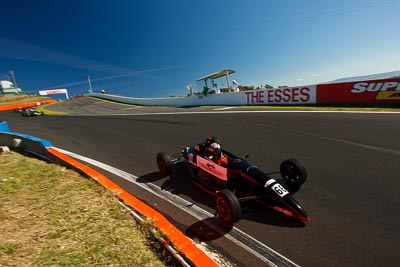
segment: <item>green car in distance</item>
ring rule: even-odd
[[[22,116],[26,117],[39,116],[45,115],[44,114],[44,112],[35,110],[36,109],[30,108],[28,109],[26,109],[22,110]]]

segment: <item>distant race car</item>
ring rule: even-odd
[[[289,216],[305,221],[310,221],[310,218],[300,204],[291,196],[298,191],[307,178],[307,173],[304,167],[295,159],[288,159],[283,161],[280,165],[280,170],[281,178],[277,179],[273,179],[269,174],[265,173],[255,166],[249,163],[246,159],[248,155],[243,158],[238,157],[223,149],[219,149],[219,157],[223,156],[225,159],[221,162],[216,162],[214,157],[208,153],[208,148],[213,142],[219,144],[218,138],[210,136],[207,141],[193,146],[184,147],[181,152],[173,154],[168,154],[164,152],[158,153],[156,159],[160,173],[164,176],[170,175],[176,163],[183,163],[192,182],[200,188],[213,195],[215,203],[216,213],[225,223],[232,224],[239,220],[242,212],[241,203],[253,200],[261,202],[266,206]]]
[[[28,108],[30,109],[25,109],[21,111],[22,116],[29,117],[36,116],[40,116],[44,115],[44,112],[38,111],[32,108]]]

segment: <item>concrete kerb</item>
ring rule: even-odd
[[[206,264],[206,266],[217,266],[219,265],[202,250],[195,245],[192,240],[187,237],[171,224],[167,221],[165,217],[119,187],[106,177],[89,167],[82,164],[54,149],[49,141],[23,134],[10,132],[7,122],[0,122],[0,145],[7,146],[18,152],[28,152],[40,157],[46,159],[64,166],[70,167],[95,180],[102,185],[113,192],[115,196],[121,200],[132,209],[139,212],[143,216],[151,220],[155,221],[155,225],[161,233],[165,234],[166,238],[161,237],[160,241],[183,266],[200,266]]]

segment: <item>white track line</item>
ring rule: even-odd
[[[233,107],[235,106],[231,107],[226,107],[214,109],[212,110],[216,111],[220,111],[232,109],[236,108],[238,107]]]
[[[288,111],[280,110],[236,110],[232,111],[222,110],[213,110],[209,111],[203,111],[169,112],[155,112],[133,113],[119,113],[111,114],[113,113],[105,114],[93,114],[95,113],[87,114],[81,114],[77,115],[73,114],[63,115],[58,116],[140,116],[161,115],[180,115],[203,114],[236,114],[259,113],[328,113],[351,114],[373,114],[380,115],[395,114],[400,115],[400,112],[384,111],[312,111],[292,110]]]
[[[333,138],[319,135],[303,131],[296,130],[277,127],[272,126],[260,123],[256,125],[274,129],[282,130],[286,132],[290,132],[319,139],[350,145],[357,146],[366,149],[373,150],[381,152],[394,154],[396,155],[400,155],[400,151],[392,149],[380,147],[369,145],[364,144],[346,140]]]
[[[142,107],[130,107],[121,109],[122,110],[129,110],[138,109]]]

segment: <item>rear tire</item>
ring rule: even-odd
[[[307,174],[306,170],[301,163],[294,159],[287,159],[282,162],[280,166],[280,171],[282,178],[281,182],[280,182],[282,186],[288,190],[292,194],[296,192],[300,189],[300,186],[306,182],[307,178]]]
[[[241,207],[239,201],[232,191],[231,191],[227,189],[223,189],[223,190],[217,192],[215,196],[215,202],[217,214],[219,215],[223,222],[228,224],[232,224],[236,222],[240,219],[241,215]]]
[[[161,174],[165,177],[171,174],[173,166],[173,164],[171,160],[170,155],[164,152],[161,152],[157,154],[157,156],[156,161],[157,159],[157,165]]]

